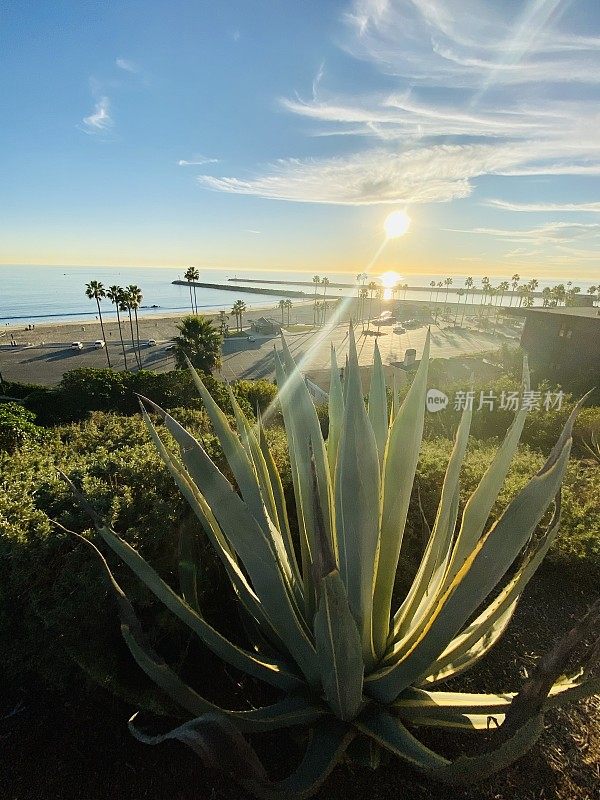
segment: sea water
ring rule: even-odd
[[[46,266],[40,265],[0,265],[0,324],[10,324],[72,321],[94,319],[97,314],[96,303],[85,296],[85,286],[92,280],[99,280],[106,288],[114,284],[121,286],[135,284],[141,288],[143,295],[141,315],[161,316],[190,310],[190,295],[188,286],[172,285],[174,280],[183,279],[183,268]],[[196,288],[196,299],[199,310],[229,309],[236,300],[243,299],[247,306],[274,311],[281,296],[242,292],[243,283],[235,282],[236,291]],[[313,272],[204,269],[199,269],[201,282],[227,284],[230,278],[247,279],[249,286],[259,287],[252,279],[291,281],[312,281]],[[445,276],[406,274],[401,281],[415,287],[429,287],[430,282],[443,280]],[[308,300],[314,295],[313,286],[304,286],[268,284],[270,290],[282,288],[305,292]],[[430,291],[399,291],[396,297],[415,300],[429,299]],[[327,273],[330,282],[355,283],[356,273]],[[328,287],[327,296],[348,294],[351,290]],[[547,281],[539,280],[538,293],[542,288],[566,281],[553,280]],[[453,276],[453,288],[464,287],[464,277]],[[115,308],[108,300],[104,300],[101,307],[107,312]],[[585,293],[590,283],[585,281],[574,281]],[[511,277],[491,277],[493,286]],[[444,300],[445,289],[440,289],[438,298]],[[510,292],[504,298],[504,305],[508,305]],[[449,300],[456,301],[456,294],[450,293]],[[475,285],[481,287],[481,279],[475,279]],[[323,288],[317,286],[317,293],[322,294]],[[374,273],[369,279],[377,280]]]

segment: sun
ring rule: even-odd
[[[398,238],[404,235],[408,230],[410,226],[411,220],[406,211],[397,210],[389,214],[384,223],[384,229],[388,240]]]
[[[394,271],[389,271],[382,274],[379,279],[383,287],[389,289],[395,287],[402,278],[402,275]]]

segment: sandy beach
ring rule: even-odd
[[[107,349],[94,349],[94,342],[103,337],[99,321],[42,323],[27,331],[27,325],[6,326],[0,330],[0,372],[5,380],[51,385],[58,383],[65,372],[78,367],[108,367],[107,351],[114,369],[125,369],[125,363],[116,318],[111,314],[103,318]],[[326,319],[331,320],[335,312],[336,327],[324,336],[321,328],[313,329],[313,300],[293,304],[290,314],[290,344],[301,356],[311,349],[310,368],[319,371],[329,364],[329,343],[334,343],[341,354],[347,346],[347,324],[351,317],[356,318],[356,300],[351,300],[334,312],[338,300],[331,300]],[[239,377],[271,377],[273,337],[257,337],[255,341],[234,338],[224,340],[222,375],[230,380]],[[142,366],[159,372],[174,369],[173,351],[169,347],[183,314],[172,314],[160,317],[140,315],[139,320]],[[457,332],[451,323],[441,321],[433,330],[433,355],[445,357],[491,349],[499,346],[504,337],[465,328]],[[381,329],[381,336],[360,337],[360,362],[370,363],[374,341],[378,338],[384,362],[390,364],[401,361],[407,348],[414,348],[419,356],[423,346],[426,328],[422,327],[398,336],[388,326]],[[248,308],[244,315],[244,327],[248,328],[253,320],[265,316],[281,322],[281,310],[275,304],[271,307]],[[128,368],[135,368],[135,357],[128,317],[121,320]],[[415,301],[390,300],[382,302],[382,310],[419,305]],[[477,312],[479,305],[467,307],[466,318]],[[371,317],[380,312],[379,303],[373,302]],[[70,348],[73,341],[80,341],[83,345],[82,350]],[[229,315],[230,330],[235,328],[235,319]],[[156,346],[147,346],[148,339],[156,340]],[[11,346],[11,333],[18,346]],[[216,320],[218,313],[207,315]],[[283,318],[287,328],[287,312]],[[452,311],[449,303],[447,317]]]

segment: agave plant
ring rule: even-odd
[[[171,612],[226,664],[277,690],[281,697],[273,704],[247,710],[220,709],[185,682],[148,646],[133,608],[93,543],[119,602],[123,636],[137,664],[190,720],[157,737],[141,731],[132,717],[130,728],[139,739],[155,745],[169,738],[181,740],[224,769],[246,789],[263,798],[306,797],[314,793],[345,752],[374,758],[384,748],[436,779],[458,783],[490,774],[526,751],[540,734],[544,710],[598,691],[600,682],[582,670],[537,689],[536,702],[525,703],[523,693],[482,694],[437,690],[436,685],[468,669],[490,650],[505,630],[521,594],[558,533],[560,511],[559,492],[571,445],[572,415],[545,464],[491,526],[487,522],[517,447],[527,412],[519,411],[494,459],[459,516],[459,476],[468,440],[471,410],[464,410],[444,479],[438,511],[422,559],[408,593],[396,605],[394,586],[423,432],[429,349],[428,336],[423,358],[403,404],[395,396],[389,412],[384,374],[377,347],[367,407],[363,397],[353,331],[343,386],[332,349],[328,439],[325,443],[307,387],[284,341],[275,358],[279,400],[287,434],[299,536],[293,535],[279,472],[268,448],[262,422],[249,422],[231,394],[237,433],[193,369],[193,376],[236,483],[234,488],[194,437],[149,399],[141,398],[142,413],[149,432],[170,473],[200,521],[226,571],[242,615],[248,643],[241,647],[206,621],[198,605],[196,578],[200,566],[184,541],[177,594],[132,547],[100,520],[95,524],[102,539]],[[304,758],[284,781],[272,781],[243,734],[297,727],[309,731]],[[491,750],[452,761],[423,744],[416,732],[429,727],[494,731]],[[176,453],[159,434],[150,414],[158,414],[179,447]],[[542,531],[539,526],[554,503],[552,517]]]

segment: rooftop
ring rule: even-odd
[[[600,308],[592,307],[577,306],[573,307],[558,307],[536,308],[513,308],[512,312],[519,315],[527,315],[531,314],[538,315],[548,315],[591,318],[600,320]]]

